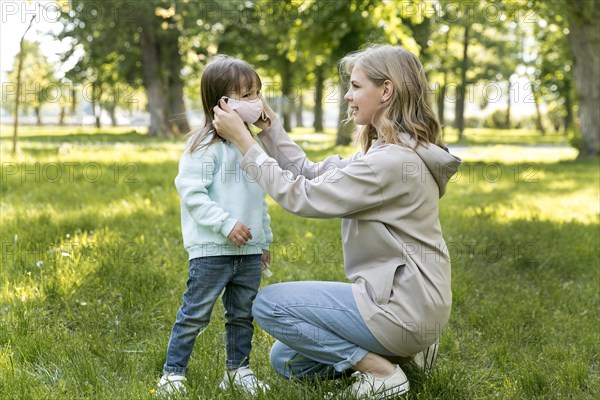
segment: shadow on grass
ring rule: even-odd
[[[54,144],[70,143],[71,144],[84,144],[88,145],[99,144],[130,143],[142,144],[145,143],[166,143],[182,140],[181,138],[174,138],[152,137],[142,133],[132,130],[131,132],[125,133],[72,133],[49,135],[35,135],[23,136],[18,138],[18,143],[31,143]],[[12,142],[12,137],[3,136],[0,141]]]

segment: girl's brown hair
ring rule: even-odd
[[[202,74],[200,84],[201,98],[204,115],[204,123],[203,127],[189,134],[190,137],[188,149],[190,153],[200,148],[209,146],[222,139],[216,132],[213,125],[214,117],[213,107],[217,106],[222,96],[227,96],[231,93],[236,93],[241,94],[246,91],[250,91],[254,87],[260,90],[262,83],[258,75],[250,64],[242,60],[220,54],[212,57],[206,65]],[[215,133],[208,143],[203,143],[207,136],[212,133]]]
[[[358,65],[370,80],[377,85],[381,85],[387,80],[391,81],[394,89],[393,96],[379,107],[378,112],[379,116],[377,120],[363,127],[358,134],[358,140],[365,154],[371,145],[372,140],[378,139],[383,143],[391,143],[406,146],[398,133],[407,132],[415,141],[416,145],[433,143],[441,146],[441,126],[431,107],[427,96],[428,84],[421,63],[415,55],[400,46],[377,45],[349,54],[340,61],[340,73],[350,75],[353,68]]]

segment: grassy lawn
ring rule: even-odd
[[[0,398],[8,399],[149,399],[160,375],[170,331],[187,279],[187,259],[180,234],[179,201],[173,182],[183,141],[151,139],[129,129],[78,130],[73,128],[24,128],[17,156],[10,155],[12,131],[3,127],[0,140],[2,160],[0,302]],[[518,137],[460,149],[466,161],[441,202],[441,221],[453,262],[454,306],[450,324],[443,334],[439,360],[431,378],[407,368],[411,389],[405,399],[600,399],[599,265],[600,177],[597,161],[574,161],[575,154],[559,147],[541,152],[516,146],[530,141]],[[262,285],[293,280],[344,280],[338,220],[307,220],[289,214],[271,201],[272,224],[275,236],[272,254],[274,275]],[[223,373],[224,351],[223,307],[217,304],[210,327],[197,339],[189,370],[189,398],[238,399],[238,395],[217,389]],[[272,386],[268,399],[322,399],[326,392],[339,390],[336,382],[289,382],[276,375],[268,364],[268,352],[273,339],[259,328],[255,332],[252,365],[257,374]],[[331,135],[312,136],[298,129],[293,134],[315,159],[333,152],[352,154],[352,146],[333,148]]]

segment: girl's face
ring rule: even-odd
[[[241,85],[243,91],[240,94],[233,91],[228,94],[229,99],[228,103],[230,108],[236,112],[244,122],[252,124],[260,120],[266,120],[266,115],[263,108],[263,104],[260,95],[260,91],[256,85],[249,88],[245,85]]]
[[[241,101],[249,101],[258,100],[260,97],[260,89],[256,85],[252,85],[249,89],[245,83],[239,86],[243,88],[241,93],[233,92],[233,91],[228,93],[226,96],[234,100]]]
[[[376,86],[365,74],[360,66],[355,65],[352,70],[350,80],[350,87],[344,98],[348,103],[352,111],[353,118],[356,125],[367,125],[374,122],[376,118],[377,111],[383,100],[382,98],[384,94],[385,85]]]

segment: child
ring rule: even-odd
[[[247,62],[225,56],[217,56],[207,64],[201,78],[201,91],[205,120],[203,129],[192,134],[179,164],[179,173],[175,180],[181,203],[181,220],[184,245],[189,254],[189,277],[185,294],[172,329],[162,376],[157,391],[161,395],[185,390],[187,366],[196,338],[209,323],[211,313],[218,296],[223,292],[222,299],[226,312],[226,372],[220,387],[225,390],[231,386],[251,394],[268,390],[268,386],[257,379],[249,366],[249,356],[253,331],[252,304],[259,287],[261,276],[261,265],[267,267],[270,261],[269,244],[273,241],[264,190],[240,169],[241,153],[233,146],[218,136],[213,128],[214,108],[222,97],[228,97],[229,103],[246,123],[269,124],[263,111],[260,93],[261,79]]]

